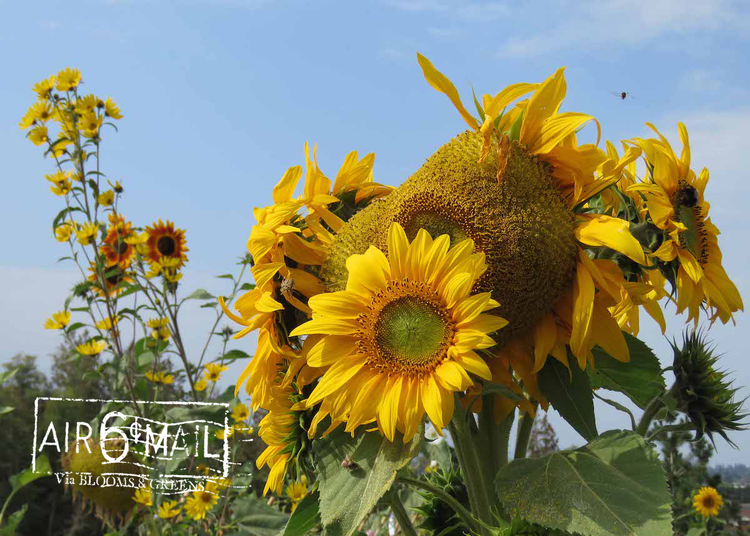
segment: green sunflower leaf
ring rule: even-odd
[[[197,289],[192,293],[188,296],[183,299],[186,300],[191,299],[202,300],[208,300],[217,298],[204,289]]]
[[[275,536],[284,528],[290,516],[274,507],[268,505],[262,498],[258,498],[253,494],[248,494],[237,499],[233,504],[233,514],[231,519],[232,525],[238,527],[236,531],[231,532],[232,535],[269,536]]]
[[[286,526],[282,531],[278,533],[278,536],[304,536],[310,533],[314,527],[320,523],[319,497],[320,498],[319,492],[316,491],[314,494],[308,495],[301,500],[292,514]]]
[[[572,427],[587,440],[591,440],[598,435],[596,425],[593,401],[593,394],[588,376],[578,367],[576,358],[569,353],[570,370],[556,359],[549,358],[539,374],[539,386],[542,392],[551,404]]]
[[[359,524],[369,513],[386,491],[390,489],[398,471],[403,467],[418,453],[421,442],[421,434],[414,437],[410,443],[404,444],[398,432],[393,443],[377,432],[358,432],[354,438],[341,430],[337,430],[325,439],[317,441],[314,450],[317,466],[316,470],[320,487],[320,514],[322,523],[328,536],[349,536],[355,533]],[[348,459],[351,463],[343,464]]]
[[[626,395],[638,406],[642,409],[652,400],[664,392],[666,387],[660,363],[652,350],[644,343],[630,334],[623,333],[630,351],[630,361],[626,363],[616,360],[598,346],[593,349],[595,369],[587,368],[592,387],[621,392]]]
[[[513,461],[498,472],[495,483],[503,508],[511,515],[550,529],[557,529],[589,536],[672,536],[671,498],[663,470],[656,454],[637,433],[616,430],[606,432],[582,448],[558,452],[539,459],[522,459]]]

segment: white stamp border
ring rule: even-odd
[[[117,403],[132,404],[133,400],[113,399],[88,399],[57,397],[36,397],[34,405],[34,434],[32,452],[32,473],[36,473],[36,455],[38,439],[38,417],[39,401],[85,402],[98,403]],[[136,404],[186,405],[199,406],[223,406],[226,410],[224,417],[224,430],[226,431],[229,425],[229,403],[222,402],[174,401],[142,401],[136,400]],[[222,461],[223,469],[222,478],[227,478],[229,474],[229,444],[227,435],[225,432],[224,441],[224,457]],[[157,478],[185,478],[202,479],[206,477],[202,475],[178,475],[164,474]],[[194,421],[185,421],[184,423],[189,424],[200,420]],[[109,473],[103,473],[103,476],[109,476]]]

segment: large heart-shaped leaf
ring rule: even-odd
[[[644,343],[630,334],[623,333],[630,351],[630,361],[626,363],[616,360],[598,346],[593,349],[595,369],[588,368],[588,373],[593,387],[622,392],[642,409],[652,400],[663,392],[665,388],[665,382],[658,359],[652,350]]]
[[[598,437],[582,448],[554,453],[541,459],[525,459],[515,460],[500,470],[496,479],[496,490],[504,509],[511,515],[548,528],[578,533],[585,536],[672,536],[671,498],[662,467],[655,453],[637,433],[621,431],[609,431]]]
[[[277,536],[305,536],[311,532],[320,522],[319,499],[319,492],[305,496],[298,504],[291,516],[285,528]]]
[[[233,535],[266,536],[275,536],[285,525],[289,518],[288,514],[282,512],[276,508],[268,505],[264,499],[256,497],[254,494],[248,494],[234,501],[233,508],[232,523],[238,527],[238,531]]]
[[[406,465],[418,451],[421,440],[421,434],[414,437],[410,443],[404,444],[398,432],[393,443],[377,432],[358,432],[354,438],[341,431],[336,431],[326,439],[317,441],[315,450],[318,479],[320,483],[320,510],[321,520],[327,535],[336,536],[349,536],[356,531],[359,524],[369,513],[381,497],[391,486],[396,476],[397,471]]]

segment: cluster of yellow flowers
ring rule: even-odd
[[[231,480],[224,478],[208,478],[199,489],[193,492],[185,500],[163,500],[159,506],[157,514],[160,519],[174,519],[184,511],[191,518],[195,520],[205,519],[207,513],[213,509],[218,502],[220,493],[231,486]],[[135,491],[133,501],[146,507],[153,507],[153,493],[149,483]]]

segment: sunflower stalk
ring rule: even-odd
[[[389,504],[393,513],[397,520],[403,534],[407,536],[417,536],[417,532],[413,525],[397,492],[392,490],[389,497]]]
[[[535,414],[527,412],[519,420],[519,425],[516,437],[516,441],[514,453],[514,459],[518,459],[525,458],[527,455],[530,438],[531,433],[535,419]],[[538,403],[534,402],[534,408],[538,407]]]
[[[474,418],[472,414],[468,413],[462,408],[457,396],[455,402],[455,414],[449,425],[449,430],[454,443],[459,464],[466,485],[472,512],[479,520],[485,524],[491,525],[494,520],[491,509],[491,502],[495,495],[493,490],[492,453],[488,452],[480,452],[478,448],[480,444],[473,435],[468,420]],[[482,535],[491,534],[486,528],[481,527],[478,533]],[[482,463],[489,463],[491,467],[482,467]],[[507,454],[507,443],[505,449]]]

